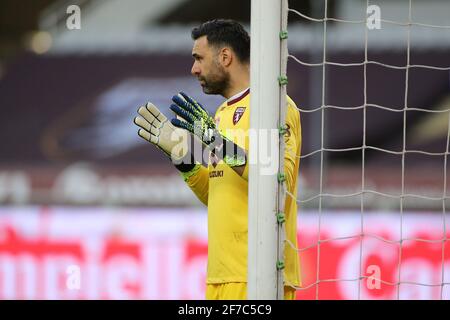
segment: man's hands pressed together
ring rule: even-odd
[[[188,139],[193,137],[198,140],[212,153],[221,159],[237,173],[242,176],[247,160],[247,156],[245,150],[219,132],[213,119],[202,105],[181,91],[180,93],[172,98],[173,103],[169,108],[174,112],[176,116],[170,120],[153,104],[150,102],[143,106],[139,107],[138,112],[139,116],[134,118],[134,123],[140,127],[138,135],[156,146],[164,152],[172,161],[180,171],[185,172],[191,170],[197,162],[194,159],[193,152],[189,148]]]

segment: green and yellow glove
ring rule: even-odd
[[[214,153],[218,156],[223,159],[225,163],[232,167],[237,166],[241,166],[246,164],[246,155],[244,150],[238,146],[232,141],[228,139],[217,130],[214,119],[209,114],[205,108],[199,103],[181,91],[180,93],[172,98],[173,103],[170,108],[179,118],[172,119],[171,122],[175,127],[185,129],[194,135],[206,146]]]

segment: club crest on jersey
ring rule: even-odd
[[[240,120],[244,113],[246,108],[244,107],[237,107],[235,111],[233,117],[233,124],[236,125],[239,120]]]

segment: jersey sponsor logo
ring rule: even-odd
[[[233,124],[236,125],[239,120],[240,120],[244,113],[246,108],[244,107],[237,107],[235,111],[233,117]]]
[[[211,171],[209,174],[209,176],[210,178],[223,177],[223,170],[213,170],[215,171]]]

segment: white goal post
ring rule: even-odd
[[[286,76],[287,56],[287,40],[281,36],[287,27],[287,0],[251,0],[251,65],[250,78],[251,96],[250,129],[254,134],[250,134],[249,162],[248,219],[248,299],[267,299],[272,300],[284,298],[283,275],[284,232],[283,225],[277,223],[277,213],[284,211],[284,195],[277,175],[283,172],[284,141],[277,136],[276,142],[271,139],[272,135],[267,133],[277,129],[285,123],[286,95],[286,84],[279,80]],[[270,150],[270,148],[277,148],[277,158],[270,161],[277,161],[278,172],[265,173],[259,154],[261,149]],[[269,134],[259,134],[264,132]]]

